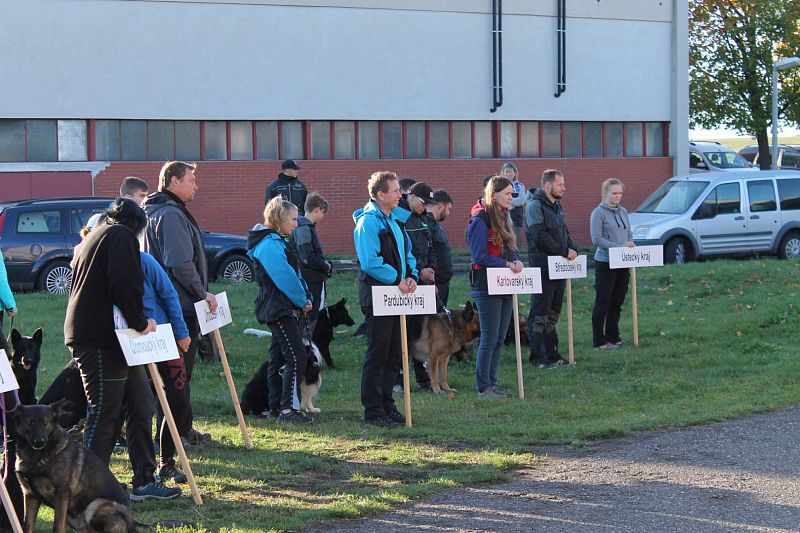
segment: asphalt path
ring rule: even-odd
[[[711,424],[669,431],[648,432],[628,438],[599,442],[589,450],[577,450],[567,447],[539,448],[535,453],[545,455],[544,461],[516,473],[510,482],[451,490],[397,509],[389,513],[364,519],[323,522],[308,531],[399,532],[417,531],[588,532],[729,532],[734,531],[781,532],[800,531],[800,463],[798,439],[800,435],[800,407]]]

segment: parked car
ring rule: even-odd
[[[777,167],[781,169],[796,170],[800,170],[800,145],[780,144],[778,146]],[[738,153],[749,162],[756,166],[760,166],[759,160],[759,148],[757,144],[744,147]]]
[[[683,263],[702,256],[741,255],[754,253],[775,254],[782,258],[800,258],[800,174],[777,170],[754,173],[748,171],[721,173],[696,174],[674,177],[662,184],[630,217],[634,240],[637,245],[663,244],[665,262]]]
[[[35,199],[0,203],[0,246],[12,289],[25,290],[34,289],[59,294],[68,292],[72,274],[70,266],[74,247],[80,240],[79,233],[93,214],[103,212],[113,199],[98,197],[76,197],[72,198]],[[246,255],[246,239],[241,236],[203,232],[210,279],[224,278],[236,283],[250,282],[253,277],[252,263]]]
[[[699,173],[713,171],[740,171],[745,169],[758,170],[751,167],[751,163],[746,160],[733,150],[717,142],[690,141],[689,145],[690,167],[690,173]]]

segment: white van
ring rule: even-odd
[[[782,258],[794,259],[800,257],[800,174],[790,171],[763,171],[755,173],[746,170],[738,172],[719,172],[673,177],[651,194],[637,210],[629,215],[635,243],[639,245],[663,244],[665,262],[683,263],[701,256],[740,255],[755,253],[775,254]]]
[[[717,142],[690,141],[689,146],[689,152],[690,173],[703,173],[711,171],[739,171],[747,169],[757,171],[750,162],[733,150]]]

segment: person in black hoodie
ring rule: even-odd
[[[248,234],[248,255],[253,259],[259,291],[255,303],[255,313],[258,321],[269,326],[273,340],[271,347],[267,377],[269,384],[269,416],[278,420],[299,423],[312,423],[314,419],[301,412],[300,387],[307,360],[305,347],[297,320],[299,313],[308,313],[312,307],[311,294],[302,278],[296,249],[289,237],[297,226],[298,213],[295,205],[277,196],[266,205],[264,212],[264,223],[257,225]]]
[[[541,187],[528,190],[526,212],[527,239],[529,259],[531,266],[540,268],[542,279],[542,294],[532,294],[531,306],[527,323],[527,327],[531,350],[530,361],[542,369],[567,362],[558,351],[558,337],[556,326],[559,319],[566,285],[565,280],[549,280],[547,256],[562,256],[571,260],[577,257],[575,246],[570,236],[564,212],[560,200],[565,192],[564,176],[559,170],[547,170],[542,174]]]
[[[130,328],[145,334],[156,330],[156,320],[145,316],[143,303],[144,279],[137,236],[146,228],[147,220],[143,211],[132,200],[118,199],[106,213],[107,223],[96,226],[76,249],[70,293],[64,326],[65,343],[70,349],[80,371],[88,406],[83,444],[108,464],[121,428],[121,414],[125,412],[125,422],[129,435],[140,436],[129,443],[129,452],[134,471],[132,499],[138,500],[150,498],[167,499],[180,495],[180,489],[166,487],[154,478],[155,460],[151,431],[152,399],[144,366],[128,367],[115,333],[114,306],[118,308]]]
[[[285,160],[282,164],[282,171],[279,175],[267,188],[265,194],[265,205],[273,198],[277,196],[281,196],[286,200],[295,205],[300,215],[305,215],[305,203],[307,196],[307,188],[298,178],[299,170],[302,168],[293,160]]]
[[[453,267],[452,252],[447,235],[441,223],[449,216],[453,203],[451,196],[443,188],[433,191],[433,198],[437,203],[428,208],[428,218],[437,265],[436,278],[437,295],[444,307],[448,306],[450,284],[453,274]]]
[[[318,192],[311,192],[305,200],[305,210],[306,216],[298,215],[298,226],[291,235],[297,249],[303,279],[307,284],[312,296],[313,308],[307,315],[309,330],[313,333],[315,328],[318,315],[325,303],[323,298],[325,282],[332,274],[332,263],[326,261],[321,243],[316,232],[316,224],[323,220],[328,210],[328,203]]]

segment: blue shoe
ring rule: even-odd
[[[172,499],[180,495],[182,491],[177,487],[167,487],[160,481],[153,481],[144,486],[133,488],[130,494],[130,500],[136,502],[150,499],[165,500]]]

